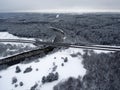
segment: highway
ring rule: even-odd
[[[55,42],[57,43],[53,42],[44,42],[40,41],[36,40],[38,41],[33,40],[29,40],[13,39],[0,39],[0,42],[8,42],[23,43],[30,43],[34,44],[37,43],[37,45],[44,45],[47,47],[42,48],[42,49],[37,46],[37,48],[33,50],[17,54],[18,55],[14,55],[7,57],[6,57],[2,59],[0,59],[0,66],[5,65],[10,66],[21,62],[25,60],[26,58],[31,59],[31,57],[41,56],[39,57],[43,56],[47,55],[47,54],[55,49],[55,48],[60,47],[66,47],[70,48],[68,47],[75,48],[87,49],[94,50],[98,50],[113,51],[120,51],[120,47],[111,46],[97,45],[81,45],[83,44],[79,45],[66,43],[61,43]]]
[[[62,43],[56,42],[57,43],[53,42],[44,42],[40,41],[36,40],[38,41],[34,40],[29,40],[15,39],[0,39],[0,42],[8,42],[21,43],[30,43],[35,44],[36,43],[38,45],[44,45],[58,47],[69,47],[76,48],[87,49],[100,50],[113,51],[120,51],[120,46],[116,46],[102,45],[82,45],[84,44],[79,45],[66,43]]]
[[[11,66],[12,65],[19,63],[23,61],[27,58],[30,59],[32,57],[40,56],[44,56],[55,49],[55,48],[60,47],[65,47],[70,48],[68,47],[75,48],[87,49],[92,50],[98,50],[113,51],[120,51],[120,46],[112,46],[106,45],[108,46],[104,45],[102,45],[88,44],[90,43],[86,44],[82,43],[82,42],[78,44],[76,44],[64,43],[64,38],[66,37],[64,32],[63,31],[63,30],[56,28],[52,27],[48,27],[51,29],[55,32],[56,36],[54,40],[52,41],[54,42],[44,42],[37,39],[33,40],[17,39],[0,39],[0,43],[8,42],[13,43],[11,42],[18,43],[28,43],[32,44],[37,45],[37,48],[33,50],[21,53],[7,57],[0,59],[0,66],[3,65]],[[41,49],[41,45],[45,46],[45,47]]]

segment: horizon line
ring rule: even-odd
[[[0,11],[0,13],[79,13],[77,14],[81,13],[79,14],[84,13],[120,13],[120,10],[106,10],[108,9],[104,10],[96,9],[97,10],[93,9],[47,9],[49,10],[45,9],[47,10],[24,10],[10,11]]]

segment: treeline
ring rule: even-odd
[[[118,52],[106,54],[105,53],[97,54],[93,52],[91,52],[91,55],[88,55],[88,53],[85,53],[83,57],[84,59],[83,61],[84,67],[87,71],[86,75],[84,76],[82,80],[78,78],[78,79],[73,78],[69,78],[67,81],[57,84],[59,85],[54,86],[54,90],[119,90],[120,88],[120,52]]]
[[[16,45],[6,44],[0,43],[0,57],[5,57],[11,55],[15,55],[13,54],[19,53],[30,50],[34,49],[33,48],[27,45],[26,46],[22,45]]]
[[[77,42],[80,43],[81,41],[85,41],[97,44],[108,45],[120,45],[120,38],[119,36],[120,32],[119,27],[120,29],[120,14],[85,14],[81,15],[74,15],[70,17],[74,17],[72,19],[70,18],[72,20],[63,19],[65,20],[60,20],[59,22],[52,24],[52,25],[56,27],[61,28],[69,35],[71,35],[71,38],[74,40],[78,39],[77,40]]]
[[[49,28],[49,26],[51,26],[62,29],[66,34],[67,38],[66,42],[70,41],[74,43],[77,43],[86,42],[98,44],[107,45],[120,45],[120,36],[119,38],[120,30],[120,14],[99,14],[95,13],[97,14],[83,14],[79,15],[61,14],[60,13],[59,18],[55,18],[57,14],[24,14],[22,15],[24,16],[20,17],[21,14],[11,18],[5,19],[3,23],[3,21],[0,21],[0,30],[3,31],[8,31],[8,32],[17,36],[24,37],[31,37],[35,38],[50,39],[52,36],[53,38],[53,33]],[[43,23],[46,22],[48,23]]]

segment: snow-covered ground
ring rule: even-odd
[[[34,40],[34,38],[23,38],[15,36],[7,32],[0,32],[0,39],[17,39],[30,40]],[[20,45],[20,44],[25,46],[36,47],[32,44],[22,43],[16,43],[10,42],[12,43],[8,42],[4,42],[4,44],[11,44]]]
[[[83,60],[81,56],[84,53],[83,50],[79,49],[69,48],[70,49],[62,50],[61,50],[57,52],[46,56],[47,57],[39,58],[39,62],[34,62],[27,64],[19,64],[12,66],[5,70],[0,71],[0,76],[3,78],[0,78],[0,90],[28,90],[36,83],[38,83],[38,87],[37,88],[41,90],[52,90],[53,86],[57,84],[57,83],[70,77],[75,77],[77,78],[79,76],[83,77],[85,75],[86,71],[83,67],[82,63],[82,59]],[[47,83],[43,85],[42,85],[41,81],[42,77],[47,75],[53,71],[54,66],[57,66],[56,70],[53,72],[58,72],[59,76],[59,79],[56,81],[51,82],[53,83]],[[16,84],[18,84],[18,87],[15,88],[14,84],[12,84],[12,78],[15,77],[18,79],[18,80]],[[29,67],[31,66],[33,70],[31,72],[27,73],[23,73],[24,70],[28,67]],[[16,67],[17,66],[19,66],[21,70],[21,72],[19,73],[15,73]],[[79,52],[81,55],[79,54],[77,57],[72,57],[71,54],[75,54]],[[25,84],[24,85],[20,87],[19,84],[20,80],[21,81]],[[66,62],[64,62],[64,58],[66,58],[69,60]],[[62,62],[65,65],[63,66],[62,67]],[[35,70],[38,69],[38,71]]]
[[[77,78],[79,76],[83,77],[86,73],[86,70],[83,65],[82,62],[83,59],[82,56],[84,53],[85,52],[81,49],[75,48],[67,48],[69,49],[61,50],[60,50],[54,53],[49,54],[42,58],[40,58],[37,60],[27,64],[18,64],[10,67],[5,70],[0,71],[0,77],[1,75],[0,82],[0,90],[28,90],[37,83],[38,85],[36,89],[37,90],[53,90],[53,88],[56,84],[69,78],[69,77],[73,77]],[[52,72],[53,72],[53,73],[58,72],[59,76],[58,80],[53,82],[49,83],[42,84],[42,77],[47,75]],[[28,73],[22,73],[24,72],[26,68],[27,68],[30,67],[32,68],[32,71]],[[19,73],[15,73],[16,67],[17,66],[19,66],[21,70],[21,72]],[[16,84],[12,84],[12,78],[15,77],[17,78],[17,80]],[[19,85],[20,82],[23,82],[24,85],[22,86]],[[53,71],[53,69],[56,65],[57,66],[55,70],[56,71]],[[64,58],[67,58],[67,62],[63,61],[66,59]],[[101,52],[105,52],[103,51],[99,51],[99,53]],[[15,85],[18,85],[16,88]],[[96,50],[95,52],[97,52]],[[62,65],[63,63],[63,67]]]
[[[9,56],[23,52],[34,49],[35,48],[37,47],[31,43],[22,43],[8,42],[0,42],[0,59],[5,57],[8,56]],[[23,38],[16,36],[13,35],[7,32],[0,32],[0,39],[15,39],[30,40],[36,40],[33,38]]]
[[[56,18],[59,18],[59,14],[58,15],[57,13]]]
[[[0,90],[28,90],[37,83],[36,90],[53,90],[53,87],[60,82],[61,82],[69,78],[69,77],[73,77],[77,78],[79,76],[83,77],[86,73],[86,68],[85,70],[83,63],[82,65],[82,60],[83,60],[82,56],[84,53],[85,52],[81,49],[75,48],[68,48],[63,50],[63,49],[45,56],[46,57],[36,59],[36,60],[27,64],[17,64],[10,67],[5,70],[0,71]],[[58,80],[48,83],[42,84],[42,78],[43,76],[47,76],[50,73],[56,73],[54,72],[58,72],[59,76]],[[0,39],[7,39],[11,38],[12,39],[18,39],[20,38],[6,32],[0,32]],[[27,73],[24,73],[24,71],[29,67],[33,68],[31,69],[33,70]],[[103,53],[108,53],[108,51],[96,50],[95,51],[96,53],[100,53],[105,52]],[[21,72],[17,73],[15,71],[17,66],[19,66],[21,70]],[[12,84],[12,78],[14,78],[14,76],[17,80],[15,84]],[[23,86],[19,86],[20,82],[23,82]],[[23,38],[21,39],[25,39],[27,38]]]

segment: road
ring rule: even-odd
[[[112,46],[106,45],[108,46],[104,45],[81,45],[83,44],[79,45],[66,43],[61,43],[55,42],[57,43],[53,42],[44,42],[40,41],[36,40],[38,41],[34,40],[29,40],[15,39],[0,39],[0,42],[9,42],[22,43],[30,43],[34,44],[37,43],[37,45],[45,45],[49,46],[62,47],[67,47],[78,48],[87,49],[100,50],[113,51],[120,51],[120,46]]]
[[[36,40],[38,41],[33,40],[29,40],[13,39],[0,39],[0,42],[8,42],[23,43],[33,43],[33,44],[37,43],[37,45],[45,45],[46,47],[41,49],[40,47],[39,49],[39,47],[33,50],[25,52],[15,55],[3,58],[4,59],[0,59],[0,66],[6,65],[9,66],[19,63],[22,61],[23,61],[27,58],[31,59],[29,58],[33,57],[40,56],[42,55],[43,56],[54,50],[56,47],[66,47],[79,48],[83,49],[98,50],[113,51],[120,51],[120,47],[111,46],[97,45],[78,45],[66,43],[62,43],[48,42],[43,42]]]

